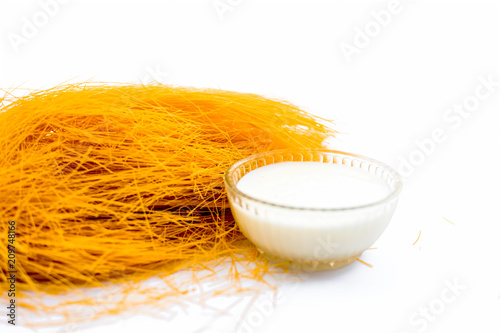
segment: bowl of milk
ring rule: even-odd
[[[257,154],[236,162],[225,172],[224,180],[232,213],[241,231],[263,254],[273,261],[283,262],[291,267],[306,270],[323,270],[339,268],[353,262],[380,237],[391,219],[395,209],[402,186],[401,176],[392,168],[371,158],[344,152],[325,149],[298,149],[296,150],[278,150]]]

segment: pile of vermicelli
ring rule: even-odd
[[[62,86],[16,98],[4,97],[0,115],[0,262],[2,291],[7,290],[7,235],[8,221],[16,221],[16,263],[18,292],[39,291],[54,293],[67,291],[76,286],[95,287],[106,281],[137,280],[160,274],[168,274],[222,257],[252,261],[257,257],[256,252],[240,233],[231,215],[224,190],[222,174],[231,163],[257,152],[290,147],[320,147],[323,140],[336,134],[324,121],[285,102],[268,99],[258,95],[216,90],[206,90],[153,85],[78,84]]]

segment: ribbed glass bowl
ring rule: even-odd
[[[308,270],[323,270],[339,268],[353,262],[378,239],[386,228],[394,212],[402,186],[402,180],[399,174],[387,165],[367,157],[344,152],[322,149],[301,149],[297,150],[278,150],[257,154],[236,162],[225,171],[224,180],[233,216],[244,235],[263,253],[272,260],[283,262],[293,268]],[[381,179],[389,190],[389,194],[379,201],[365,205],[336,208],[313,208],[275,204],[248,195],[240,191],[237,186],[240,179],[248,173],[263,166],[287,161],[341,164],[354,168],[358,168]]]

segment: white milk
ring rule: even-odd
[[[390,187],[385,180],[363,169],[340,164],[312,162],[281,162],[260,167],[243,176],[236,186],[242,192],[253,198],[267,202],[263,203],[243,197],[232,197],[231,208],[238,224],[245,235],[263,252],[270,256],[290,260],[301,268],[314,270],[340,267],[356,260],[362,252],[373,244],[383,232],[390,220],[397,202],[397,195],[389,200],[382,200],[390,196]],[[276,206],[271,204],[283,205],[287,207]]]
[[[282,162],[261,167],[243,176],[237,184],[237,188],[244,193],[255,198],[277,204],[296,207],[319,208],[340,208],[358,206],[373,203],[382,199],[389,194],[389,189],[382,179],[363,170],[340,164],[309,162]]]

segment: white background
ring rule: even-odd
[[[500,225],[500,184],[499,33],[500,7],[498,1],[444,1],[402,0],[382,27],[373,14],[392,7],[391,1],[274,1],[267,0],[139,1],[62,1],[55,7],[44,6],[48,1],[0,0],[0,88],[47,88],[68,81],[148,82],[155,80],[165,83],[251,92],[286,99],[313,113],[336,120],[337,128],[343,134],[331,143],[335,148],[376,158],[404,172],[406,179],[399,206],[389,227],[376,244],[377,250],[365,252],[361,258],[372,264],[373,268],[356,263],[336,271],[311,274],[301,283],[279,285],[281,301],[270,309],[256,301],[244,312],[236,310],[208,325],[202,309],[197,315],[179,315],[172,319],[116,318],[114,326],[74,327],[71,331],[110,332],[114,328],[130,332],[141,330],[153,332],[232,332],[238,329],[242,332],[498,332],[500,328]],[[471,112],[460,118],[447,110],[463,103],[470,103]],[[0,331],[32,332],[26,328],[6,326],[3,317]],[[342,50],[348,44],[357,52],[348,57]],[[440,133],[440,142],[428,143],[435,131]],[[480,78],[493,81],[488,90]],[[461,285],[454,294],[449,283]],[[430,307],[429,317],[418,314]],[[474,96],[478,90],[484,97],[480,101]],[[371,29],[364,39],[360,31]],[[407,172],[411,162],[414,170]],[[25,27],[34,23],[35,29]]]

